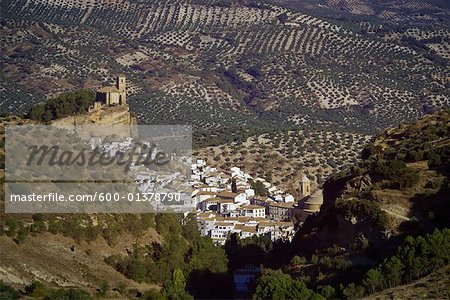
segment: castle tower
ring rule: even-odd
[[[119,99],[118,104],[121,105],[126,105],[126,82],[125,75],[118,75],[116,81],[116,87],[119,93]]]
[[[310,195],[311,193],[311,182],[309,178],[305,175],[303,175],[301,180],[300,183],[300,187],[302,195],[302,197],[305,197]]]
[[[123,75],[118,75],[116,79],[116,86],[120,94],[126,91],[126,83],[125,76]]]

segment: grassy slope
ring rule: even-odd
[[[438,270],[433,272],[429,275],[410,284],[396,287],[371,295],[364,299],[378,300],[387,299],[446,299],[450,298],[450,264]]]

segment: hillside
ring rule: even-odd
[[[410,26],[420,26],[429,25],[430,27],[436,24],[448,24],[449,18],[448,10],[450,6],[447,1],[439,0],[426,0],[404,1],[396,0],[388,1],[366,0],[309,0],[305,1],[291,0],[275,0],[270,2],[295,9],[300,9],[316,15],[322,15],[333,16],[336,18],[355,18],[361,22],[366,21],[376,22],[377,24],[384,23],[398,24],[399,23],[406,24]],[[371,26],[367,24],[369,31]]]
[[[346,251],[368,255],[376,253],[389,253],[391,247],[396,247],[398,242],[407,235],[423,234],[435,228],[449,227],[448,215],[450,211],[450,203],[448,197],[450,138],[450,115],[447,111],[436,115],[425,117],[414,123],[401,125],[377,135],[371,143],[364,149],[362,162],[342,172],[333,175],[324,185],[324,204],[319,214],[309,219],[301,229],[297,241],[300,248],[307,249],[323,249],[336,245],[344,247]]]
[[[383,128],[414,119],[449,105],[448,78],[449,50],[448,46],[449,32],[445,21],[449,14],[448,7],[421,5],[427,1],[415,1],[411,8],[428,20],[443,19],[430,27],[427,23],[413,22],[400,28],[389,20],[382,21],[332,18],[330,12],[316,16],[309,11],[290,10],[283,0],[270,3],[256,1],[210,0],[113,1],[107,5],[101,1],[6,1],[1,2],[0,41],[1,86],[0,105],[3,112],[22,113],[34,103],[63,92],[81,88],[92,89],[108,83],[117,72],[127,76],[131,112],[136,115],[140,124],[169,123],[190,123],[196,131],[196,143],[201,146],[217,146],[237,139],[243,143],[250,135],[263,134],[274,129],[286,130],[294,128],[307,129],[336,130],[361,134],[372,134]],[[334,12],[338,8],[372,6],[372,1],[291,1],[297,3],[310,4],[312,8],[326,6]],[[400,9],[394,4],[382,3],[379,8],[390,16]],[[402,10],[398,22],[413,14]]]
[[[254,239],[252,247],[242,248],[243,254],[251,251],[265,268],[253,292],[254,299],[284,298],[319,299],[364,299],[444,299],[448,297],[447,280],[450,261],[450,233],[448,216],[450,212],[449,189],[450,115],[447,110],[410,123],[405,123],[380,133],[371,140],[362,152],[362,160],[330,176],[323,186],[324,203],[319,212],[307,218],[291,243],[267,246],[264,241]]]
[[[159,286],[155,285],[136,282],[125,277],[104,261],[108,257],[112,255],[127,255],[127,251],[131,250],[137,239],[130,234],[124,234],[117,237],[117,244],[111,245],[102,238],[87,242],[79,242],[69,237],[47,233],[41,233],[28,237],[24,242],[17,244],[12,238],[5,235],[0,237],[0,250],[2,254],[2,262],[0,266],[0,280],[18,288],[22,288],[34,282],[38,281],[48,287],[76,287],[95,292],[105,281],[116,290],[123,286],[133,294],[133,290],[142,292]],[[148,244],[161,239],[155,231],[149,231],[139,239],[139,243]],[[121,295],[115,291],[116,296]]]
[[[116,291],[111,291],[111,296],[118,297],[123,293],[134,295],[141,293],[153,288],[159,288],[158,284],[140,283],[129,279],[105,262],[106,258],[116,254],[125,256],[132,251],[135,244],[141,246],[154,243],[162,243],[163,238],[154,228],[154,216],[143,217],[128,215],[111,215],[99,214],[95,215],[79,214],[5,214],[4,171],[4,127],[12,125],[44,124],[40,122],[15,116],[0,118],[0,139],[2,143],[0,149],[0,159],[1,163],[0,174],[0,251],[1,255],[0,272],[0,281],[7,283],[13,287],[21,290],[35,282],[39,282],[47,288],[62,288],[77,287],[95,294],[105,283]],[[117,115],[117,111],[108,115],[105,111],[103,121]],[[71,119],[84,117],[80,115],[69,117]],[[64,122],[64,119],[57,119],[58,122]]]
[[[306,220],[293,242],[273,243],[262,238],[248,239],[235,241],[231,238],[224,248],[214,247],[210,239],[200,237],[195,218],[168,214],[124,215],[1,215],[0,250],[4,253],[0,268],[0,278],[10,285],[21,290],[27,285],[26,295],[37,295],[38,290],[49,295],[49,289],[59,288],[66,292],[69,287],[77,287],[98,295],[105,293],[110,297],[137,296],[163,287],[167,291],[172,271],[178,269],[186,273],[189,292],[198,297],[231,297],[230,273],[226,271],[240,261],[259,261],[266,269],[254,293],[265,299],[264,280],[276,280],[277,276],[287,276],[300,291],[328,298],[334,295],[350,299],[359,298],[370,292],[370,285],[364,282],[365,289],[352,283],[363,277],[368,268],[378,265],[384,258],[407,253],[404,245],[406,236],[423,236],[437,228],[449,227],[448,179],[450,144],[449,136],[450,114],[444,111],[438,114],[427,116],[413,123],[406,123],[380,133],[363,149],[361,161],[331,176],[324,184],[324,205],[319,213]],[[427,237],[408,238],[406,243],[422,245],[417,252],[435,250],[441,257],[432,264],[425,260],[425,273],[445,264],[449,258],[448,247],[439,242],[448,243],[450,231],[446,230]],[[440,284],[431,273],[431,285],[417,284],[423,294],[432,295],[429,289]],[[28,123],[33,121],[16,117],[7,117],[1,122],[11,124]],[[373,296],[381,298],[397,292],[393,289]],[[43,292],[31,283],[37,280],[46,286]],[[223,283],[223,289],[210,289],[217,282]],[[386,284],[377,282],[376,290],[386,288]],[[284,273],[269,271],[271,267],[281,268]],[[391,285],[398,285],[404,281],[397,278]],[[294,138],[296,134],[288,133],[283,138]],[[379,269],[391,272],[388,265]],[[427,256],[419,259],[434,259]]]
[[[4,159],[5,127],[11,125],[46,124],[44,122],[16,116],[0,117],[0,254],[0,299],[16,299],[27,297],[42,299],[110,299],[147,298],[155,294],[163,297],[158,292],[164,288],[165,293],[171,293],[172,275],[178,271],[189,279],[189,292],[198,295],[231,295],[232,291],[229,287],[229,274],[227,274],[227,258],[222,248],[215,247],[211,239],[201,236],[194,215],[161,213],[131,214],[89,214],[19,213],[9,214],[5,213],[5,164]],[[41,104],[46,109],[38,116],[61,115],[65,117],[53,120],[60,125],[69,122],[89,120],[89,124],[117,124],[130,125],[132,118],[126,108],[108,107],[100,111],[68,116],[61,109],[51,110],[49,103],[73,94],[68,94]],[[217,278],[223,279],[224,289],[206,290],[203,287],[217,280]],[[127,118],[117,118],[125,114]]]
[[[276,186],[296,195],[300,189],[299,182],[304,173],[314,182],[315,187],[320,186],[329,175],[342,169],[345,165],[357,163],[360,159],[360,153],[372,136],[362,134],[320,130],[315,131],[305,130],[288,130],[286,131],[277,131],[250,137],[244,142],[232,142],[218,146],[201,148],[194,152],[195,156],[205,159],[208,164],[224,171],[231,166],[237,166],[250,173],[266,179]]]
[[[192,299],[241,298],[233,287],[233,271],[253,264],[262,268],[242,298],[267,299],[357,299],[372,294],[369,299],[404,298],[449,298],[448,281],[450,258],[450,178],[450,5],[448,0],[1,0],[0,13],[0,299],[36,298],[41,299]],[[199,194],[192,199],[205,202],[217,190],[230,189],[227,197],[210,206],[220,211],[207,216],[209,222],[204,224],[196,214],[5,214],[5,144],[4,129],[6,125],[49,124],[64,125],[121,125],[189,124],[193,130],[193,157],[205,160],[198,164]],[[300,179],[307,175],[313,192],[323,190],[324,202],[320,211],[304,220],[301,208],[287,201],[272,208],[280,215],[269,225],[246,220],[252,227],[220,223],[251,213],[239,206],[228,211],[238,200],[259,201],[247,187],[265,187],[252,180],[250,185],[238,185],[234,177],[262,177],[272,188],[281,189],[300,201]],[[119,105],[93,109],[96,88],[109,86],[117,74],[127,77]],[[206,174],[215,174],[218,187],[207,186]],[[289,222],[289,236],[276,236],[284,224]],[[229,176],[231,166],[239,168],[226,183],[220,178]],[[251,207],[268,216],[271,208]],[[214,245],[213,233],[225,246]],[[153,175],[144,183],[153,184]],[[114,174],[105,167],[99,171]]]
[[[114,1],[108,6],[101,1],[1,1],[0,30],[0,79],[0,108],[5,112],[16,114],[25,113],[35,104],[60,94],[81,89],[91,90],[110,84],[114,74],[126,74],[130,112],[140,124],[189,124],[193,126],[194,144],[200,157],[206,157],[213,166],[224,167],[232,162],[264,178],[275,163],[281,169],[273,179],[282,187],[292,186],[291,193],[296,193],[298,174],[308,173],[319,186],[329,174],[349,163],[354,163],[369,137],[383,129],[447,107],[450,103],[448,66],[450,62],[448,7],[435,1],[417,1],[412,4],[371,1],[274,1],[197,0]],[[253,146],[257,152],[242,154],[238,148]],[[259,154],[273,157],[259,161]],[[298,136],[286,137],[290,132],[299,132]],[[326,144],[331,139],[330,147],[315,147]],[[73,123],[71,117],[63,122]]]
[[[434,272],[427,276],[407,285],[403,285],[374,294],[364,298],[368,300],[397,299],[414,299],[418,298],[429,299],[446,299],[450,298],[449,283],[450,285],[450,266],[446,266]]]

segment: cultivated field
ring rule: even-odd
[[[6,0],[1,2],[0,46],[0,107],[2,112],[23,113],[33,104],[60,93],[81,88],[93,89],[111,83],[116,73],[126,73],[130,108],[141,124],[193,124],[195,148],[246,143],[248,138],[272,132],[333,132],[332,136],[340,140],[338,135],[351,136],[362,144],[366,137],[384,128],[450,106],[450,57],[448,20],[449,10],[436,2],[412,1],[374,6],[371,1],[317,1],[295,8],[290,1],[279,0],[271,2],[222,0],[99,1],[69,0]],[[294,161],[303,164],[291,168],[305,168],[307,164],[319,164],[311,171],[326,177],[334,154],[315,149],[320,155],[314,159],[302,152],[290,153],[303,157]],[[342,150],[335,163],[353,162],[357,147],[349,146],[349,153]],[[345,18],[329,17],[326,12],[334,11],[339,7]],[[285,157],[280,148],[268,146],[280,157]],[[293,173],[286,172],[279,180],[289,177]],[[336,148],[344,147],[346,142],[339,141]],[[404,26],[395,25],[400,20]]]

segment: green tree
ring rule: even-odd
[[[409,282],[431,272],[436,269],[446,265],[450,263],[450,229],[446,228],[442,230],[436,230],[431,234],[424,236],[419,236],[415,238],[411,237],[407,237],[403,245],[398,248],[396,254],[382,262],[378,268],[369,270],[364,277],[363,284],[369,291],[373,292],[383,289],[387,286],[392,287],[400,284]]]
[[[19,226],[19,224],[16,219],[11,218],[7,218],[9,219],[6,219],[5,224],[8,229],[6,232],[6,234],[10,237],[11,237],[15,236]]]
[[[105,297],[107,293],[110,288],[110,287],[107,281],[103,280],[100,283],[100,285],[98,291],[98,296],[103,297]]]
[[[155,216],[156,228],[157,232],[163,236],[165,236],[171,234],[181,234],[182,230],[182,229],[179,217],[175,214],[160,213]]]
[[[277,16],[277,17],[280,23],[284,24],[288,19],[288,17],[286,13],[283,13]]]
[[[353,284],[355,283],[350,283],[349,285],[342,290],[342,293],[346,299],[357,299],[362,298],[365,294],[365,290],[362,286],[358,285]]]
[[[269,194],[263,183],[260,181],[250,181],[251,187],[255,190],[255,194],[261,196],[268,196]]]
[[[226,273],[227,269],[228,260],[224,249],[221,248],[214,245],[211,239],[203,237],[193,245],[193,255],[189,263],[192,269],[201,270],[208,270],[215,273]]]
[[[378,290],[383,288],[383,283],[384,279],[383,275],[379,269],[371,269],[365,274],[365,278],[363,281],[364,286],[368,289],[370,289],[372,293],[373,293]]]
[[[189,241],[192,242],[198,241],[200,238],[200,234],[195,214],[190,214],[184,218],[183,222],[182,233],[184,238]]]
[[[401,279],[404,272],[404,266],[402,262],[398,257],[394,256],[388,260],[387,261],[384,265],[385,271],[384,270],[385,275],[385,279],[389,287],[395,286],[401,283]]]
[[[158,290],[151,289],[144,293],[143,298],[145,300],[163,300],[167,299],[165,293],[157,291]]]
[[[233,193],[237,193],[237,187],[236,180],[234,179],[232,179],[231,186],[231,190]]]
[[[71,289],[59,289],[52,291],[49,295],[44,298],[44,300],[69,300],[67,299],[74,300],[91,300],[92,298],[87,292],[77,289],[69,288]]]
[[[32,283],[26,286],[25,289],[25,293],[31,297],[36,298],[40,298],[48,296],[49,292],[50,292],[42,283],[38,282],[32,282]]]
[[[38,104],[37,104],[31,108],[29,114],[29,118],[33,120],[43,120],[44,118],[45,109],[45,105],[44,103],[40,103]]]
[[[162,247],[162,256],[160,260],[164,262],[168,266],[170,270],[174,270],[177,268],[183,269],[185,266],[185,253],[189,250],[189,246],[188,242],[184,239],[179,237],[181,236],[174,234],[170,234],[166,237]]]
[[[85,90],[80,90],[56,96],[56,98],[50,99],[45,103],[40,103],[32,107],[29,111],[27,116],[31,119],[45,122],[50,121],[53,119],[75,114],[86,113],[95,100],[95,94],[93,91]]]
[[[323,296],[326,299],[330,299],[335,297],[336,296],[336,292],[334,288],[333,287],[329,285],[324,285],[326,286],[319,286],[317,290],[318,290],[319,294]]]
[[[186,300],[193,299],[193,297],[185,290],[186,284],[186,280],[182,271],[182,270],[177,268],[173,272],[172,280],[168,282],[165,286],[165,291],[168,299],[173,300]]]
[[[139,258],[134,258],[126,265],[125,269],[126,268],[125,274],[127,277],[139,282],[143,282],[145,278],[147,273],[147,270],[145,266]]]
[[[284,273],[279,270],[269,270],[263,275],[258,279],[253,299],[307,299],[311,298],[314,294],[314,292],[307,288],[306,284],[300,280],[295,280],[289,275]]]
[[[295,255],[291,260],[290,264],[293,266],[297,266],[302,265],[306,263],[306,259],[303,257],[301,257],[297,255]]]
[[[0,299],[9,300],[19,299],[20,297],[20,296],[19,292],[18,292],[11,287],[3,283],[3,281],[0,281]]]

